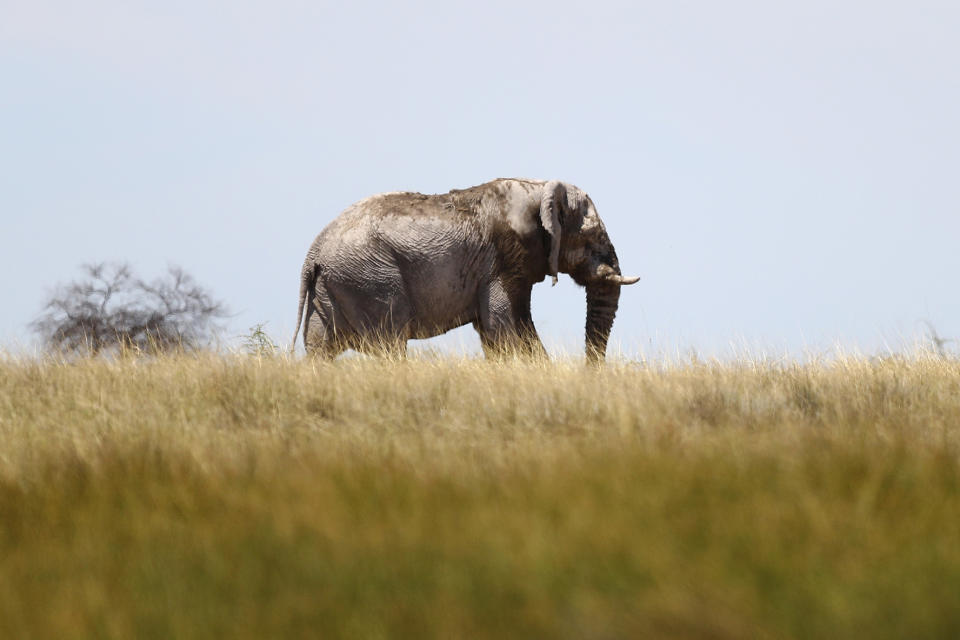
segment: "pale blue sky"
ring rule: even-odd
[[[180,264],[233,308],[232,336],[259,322],[285,344],[292,333],[300,264],[313,237],[345,206],[374,192],[403,189],[435,194],[505,176],[565,179],[592,194],[626,271],[644,279],[624,291],[613,337],[626,351],[726,353],[732,344],[773,352],[829,349],[837,343],[873,352],[908,341],[929,321],[946,337],[960,336],[960,5],[954,2],[467,2],[173,2],[0,0],[0,345],[27,345],[32,339],[27,328],[51,286],[74,277],[81,262],[128,259],[144,277],[159,274],[168,263]],[[533,316],[549,348],[583,349],[584,293],[565,279],[534,287]],[[447,340],[477,348],[469,328]]]

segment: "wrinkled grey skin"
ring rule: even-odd
[[[295,345],[305,307],[304,342],[308,354],[332,358],[348,348],[389,350],[405,354],[407,339],[433,337],[470,322],[478,332],[487,357],[514,351],[546,355],[531,318],[530,302],[532,285],[560,272],[566,273],[587,290],[586,349],[588,360],[603,360],[621,289],[638,278],[622,278],[615,250],[589,196],[572,185],[556,181],[500,179],[479,186],[436,195],[402,192],[378,194],[348,207],[312,243],[302,268]]]

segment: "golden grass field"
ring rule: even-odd
[[[0,638],[903,638],[960,637],[960,361],[918,355],[881,359],[844,357],[816,362],[611,362],[599,371],[576,361],[487,363],[483,360],[430,357],[397,362],[356,358],[327,363],[272,357],[211,355],[60,362],[0,357]]]

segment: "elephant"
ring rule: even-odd
[[[550,275],[555,286],[559,273],[565,273],[586,289],[586,358],[593,362],[603,361],[622,286],[638,282],[638,277],[622,277],[616,253],[592,200],[583,190],[563,181],[502,178],[474,187],[433,195],[410,192],[391,192],[374,195],[347,208],[322,231],[311,244],[301,270],[297,319],[291,353],[295,348],[302,320],[306,353],[331,359],[347,349],[389,351],[405,355],[407,339],[430,338],[471,322],[479,335],[484,353],[489,359],[511,353],[547,356],[531,318],[531,287]]]

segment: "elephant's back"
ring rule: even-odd
[[[321,231],[314,241],[312,253],[317,263],[332,265],[344,261],[352,262],[357,256],[374,253],[379,258],[387,258],[384,254],[397,249],[404,253],[406,249],[435,246],[449,241],[451,234],[458,235],[457,231],[461,226],[446,194],[434,196],[411,192],[389,192],[375,195],[353,204],[343,211]]]

